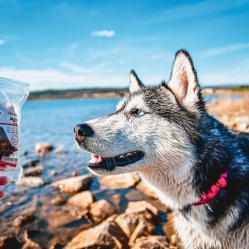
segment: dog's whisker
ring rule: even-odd
[[[70,153],[77,148],[77,144],[74,144],[70,147],[69,152]]]
[[[77,157],[77,161],[79,158],[83,153],[83,151],[79,151],[79,153]]]

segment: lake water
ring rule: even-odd
[[[80,174],[87,173],[86,165],[90,158],[89,153],[81,152],[77,149],[73,150],[74,140],[74,135],[73,131],[76,124],[114,112],[119,99],[77,99],[75,100],[57,100],[35,101],[29,101],[25,103],[22,110],[21,131],[21,153],[27,150],[28,156],[21,155],[21,158],[23,163],[31,159],[37,158],[34,151],[35,144],[38,142],[50,142],[55,148],[63,145],[65,153],[58,155],[52,153],[48,156],[44,158],[40,158],[40,162],[44,168],[41,177],[49,183],[67,177],[72,176],[72,172],[76,171]],[[34,213],[39,218],[29,228],[45,229],[44,238],[62,237],[62,234],[68,233],[68,238],[63,235],[66,241],[76,234],[79,228],[86,221],[73,221],[72,224],[67,220],[63,220],[66,225],[58,225],[59,220],[54,221],[54,216],[63,217],[69,217],[64,209],[51,205],[51,199],[58,195],[58,190],[54,190],[47,184],[41,187],[32,189],[24,187],[16,186],[13,182],[4,187],[6,195],[0,202],[0,220],[1,224],[0,231],[0,235],[7,235],[13,233],[20,236],[21,232],[12,226],[12,220],[19,215],[28,212]],[[101,191],[96,177],[90,189],[95,191],[95,199],[105,198],[113,203],[113,197],[119,192],[111,190]],[[149,197],[143,196],[135,190],[121,190],[120,195],[127,195],[127,199],[133,200],[145,199]],[[219,96],[208,96],[205,100],[212,101]],[[50,176],[52,170],[57,172],[56,176]],[[120,201],[117,208],[121,208],[122,202]],[[41,232],[38,238],[42,238]],[[71,225],[68,228],[68,221]],[[54,222],[59,226],[55,227]],[[59,213],[64,211],[65,213]]]

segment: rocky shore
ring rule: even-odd
[[[49,205],[43,206],[39,212],[34,208],[29,208],[16,217],[13,218],[10,224],[14,228],[12,234],[0,237],[0,248],[16,249],[15,248],[31,249],[50,248],[48,249],[63,248],[67,249],[86,248],[113,248],[122,249],[130,248],[135,249],[144,248],[169,248],[173,249],[182,248],[181,244],[176,235],[173,229],[172,224],[173,213],[159,202],[156,195],[151,190],[140,178],[138,174],[128,174],[116,176],[106,176],[99,179],[102,190],[112,190],[115,194],[111,197],[110,201],[103,198],[99,198],[97,191],[90,191],[94,176],[90,174],[82,175],[75,174],[75,176],[53,182],[48,186],[51,190],[55,189],[53,197],[50,201]],[[24,169],[23,178],[16,184],[29,188],[38,188],[47,183],[40,176],[42,173],[42,167],[36,159],[24,165]],[[57,230],[58,237],[51,236],[50,231],[46,229],[42,229],[39,225],[45,218],[41,219],[41,212],[46,212],[46,222],[52,224],[52,229]],[[59,232],[60,227],[66,227],[69,232],[63,234]],[[10,208],[13,204],[10,202],[5,204],[6,209]],[[55,210],[48,211],[52,206],[57,207]],[[119,189],[119,193],[115,192]]]
[[[97,178],[90,174],[85,174],[69,168],[49,169],[42,161],[48,157],[52,154],[60,156],[68,156],[62,148],[56,148],[48,143],[39,143],[35,145],[36,157],[25,161],[23,165],[24,170],[22,179],[16,183],[18,186],[17,191],[0,201],[0,218],[1,224],[0,249],[81,249],[86,248],[107,249],[111,248],[124,249],[128,248],[135,249],[179,249],[183,248],[173,228],[174,213],[162,204],[158,199],[156,195],[137,174],[128,174],[116,176],[108,176]],[[245,132],[249,132],[249,102],[248,98],[233,101],[230,105],[230,100],[218,100],[208,106],[208,110],[222,122],[232,128]],[[70,171],[70,177],[63,176],[64,171]]]

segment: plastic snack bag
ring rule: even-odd
[[[21,82],[3,78],[0,77],[0,176],[5,175],[9,178],[10,181],[16,181],[20,179],[22,172],[22,167],[20,161],[19,153],[20,149],[20,128],[21,108],[28,96],[29,92],[29,84]]]

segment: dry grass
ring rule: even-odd
[[[249,116],[249,95],[245,95],[240,99],[222,98],[214,101],[207,106],[209,112],[213,114],[219,115],[236,116],[241,116],[241,115],[245,116]]]
[[[221,122],[232,129],[244,132],[249,132],[249,95],[244,95],[241,99],[223,98],[217,100],[207,105],[208,112],[211,114],[216,116],[219,120]]]

